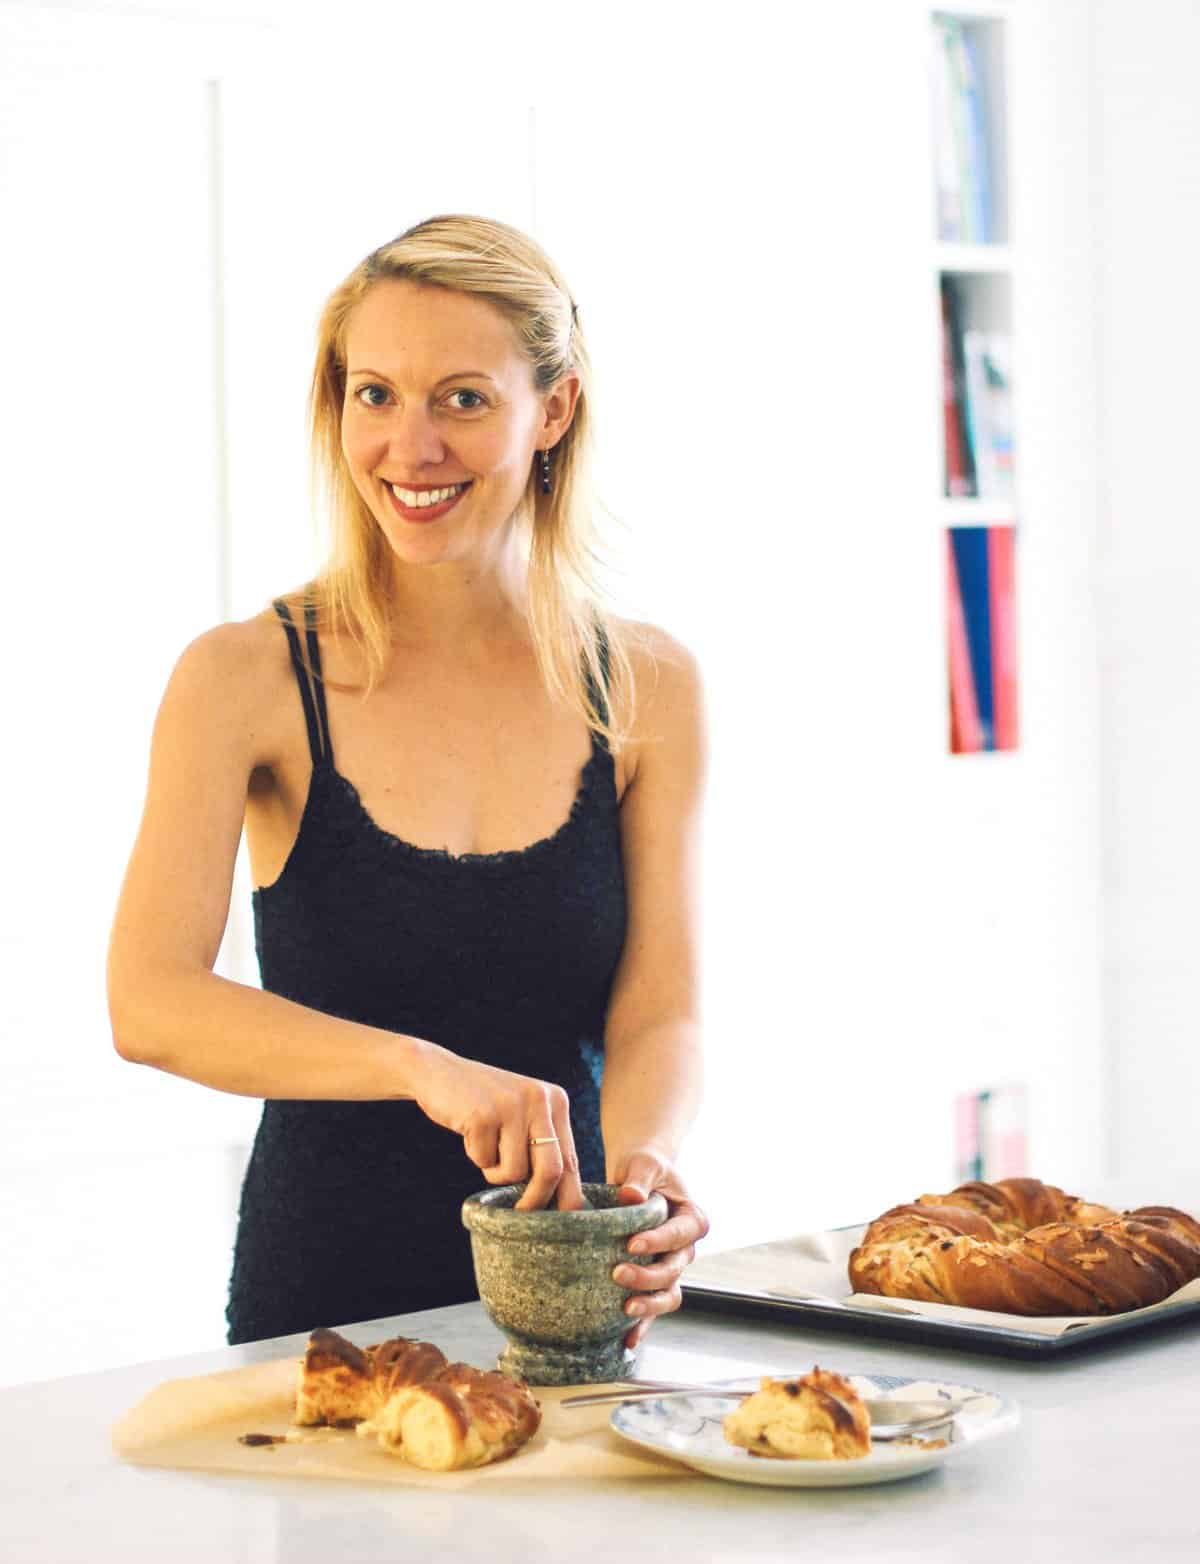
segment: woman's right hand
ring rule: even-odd
[[[553,1196],[558,1209],[579,1209],[585,1204],[570,1121],[568,1094],[559,1086],[462,1057],[431,1043],[426,1043],[412,1089],[417,1104],[432,1121],[462,1136],[466,1154],[480,1169],[488,1183],[501,1185],[529,1180],[516,1209],[532,1209],[547,1206]]]

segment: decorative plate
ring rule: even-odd
[[[731,1400],[702,1392],[642,1399],[617,1406],[611,1417],[612,1429],[628,1440],[712,1476],[751,1484],[792,1487],[844,1487],[896,1481],[926,1472],[964,1448],[1017,1427],[1020,1415],[1015,1403],[1001,1396],[958,1384],[875,1375],[847,1375],[861,1396],[915,1400],[943,1399],[967,1403],[950,1424],[928,1435],[875,1443],[869,1456],[845,1460],[765,1459],[727,1441],[721,1422],[732,1406]],[[720,1388],[745,1389],[747,1380],[722,1381]]]

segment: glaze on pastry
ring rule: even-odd
[[[947,1194],[924,1194],[911,1203],[893,1207],[870,1224],[849,1259],[849,1278],[855,1292],[935,1302],[1029,1316],[1107,1315],[1157,1303],[1200,1275],[1200,1222],[1174,1207],[1143,1207],[1123,1213],[1087,1202],[1032,1178],[1011,1178],[991,1183],[968,1181]]]
[[[778,1459],[856,1459],[868,1455],[871,1447],[869,1417],[858,1393],[847,1378],[815,1366],[811,1373],[792,1379],[762,1378],[760,1388],[722,1419],[725,1438],[759,1456]]]
[[[483,1371],[462,1363],[449,1363],[435,1344],[398,1337],[361,1349],[335,1331],[314,1330],[299,1368],[294,1425],[354,1428],[360,1436],[377,1439],[381,1448],[427,1470],[448,1470],[479,1466],[507,1457],[527,1442],[540,1424],[541,1410],[523,1381],[499,1373]]]

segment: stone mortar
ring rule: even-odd
[[[585,1183],[582,1189],[590,1207],[567,1212],[551,1208],[522,1211],[513,1209],[525,1189],[524,1183],[480,1191],[463,1202],[462,1219],[470,1234],[479,1295],[487,1313],[509,1340],[497,1367],[534,1385],[590,1384],[628,1377],[636,1364],[637,1352],[624,1347],[623,1336],[636,1322],[622,1308],[632,1291],[613,1282],[611,1273],[619,1263],[653,1264],[659,1255],[630,1255],[626,1244],[632,1235],[664,1223],[669,1212],[665,1198],[657,1193],[636,1205],[618,1205],[618,1185]]]

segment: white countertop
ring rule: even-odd
[[[778,1324],[743,1321],[690,1310],[659,1322],[650,1335],[639,1370],[645,1378],[719,1377],[755,1370],[796,1371],[817,1363],[841,1371],[941,1377],[1005,1393],[1021,1405],[1020,1429],[957,1455],[933,1472],[898,1484],[837,1490],[774,1490],[691,1476],[647,1482],[561,1482],[537,1491],[497,1482],[443,1495],[420,1490],[197,1474],[128,1466],[112,1455],[107,1431],[118,1416],[160,1381],[300,1352],[305,1338],[297,1337],[0,1390],[0,1558],[7,1564],[204,1560],[208,1564],[310,1564],[450,1557],[493,1564],[670,1557],[678,1561],[795,1559],[1027,1564],[1074,1561],[1166,1564],[1200,1559],[1200,1326],[1194,1323],[1055,1361],[1022,1362]],[[364,1343],[395,1332],[434,1340],[451,1356],[486,1365],[502,1342],[477,1303],[365,1325],[347,1332]]]

